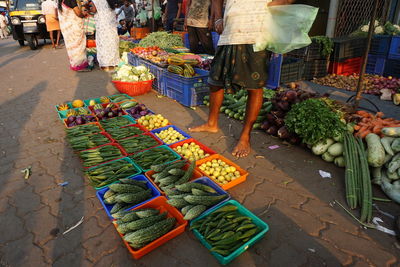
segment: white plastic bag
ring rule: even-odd
[[[318,12],[318,8],[306,5],[284,5],[280,6],[276,6],[266,7],[266,14],[262,23],[263,33],[259,35],[254,46],[255,51],[261,51],[266,49],[278,54],[284,54],[296,49],[304,47],[310,44],[311,40],[308,35],[314,21]]]

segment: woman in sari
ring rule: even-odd
[[[118,65],[119,61],[119,41],[116,17],[114,10],[116,1],[114,0],[92,0],[91,7],[91,12],[95,14],[94,16],[96,23],[96,37],[97,59],[101,68],[105,71],[113,71],[114,67]]]
[[[76,0],[59,0],[58,5],[58,16],[60,24],[61,31],[63,35],[65,45],[69,58],[70,64],[70,68],[75,71],[89,71],[88,67],[88,63],[86,53],[86,36],[85,36],[83,19],[87,14],[82,11]]]

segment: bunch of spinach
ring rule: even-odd
[[[309,99],[302,102],[295,104],[287,114],[285,118],[285,124],[290,132],[295,133],[300,136],[305,144],[313,145],[320,141],[322,141],[337,135],[345,130],[345,124],[340,119],[339,115],[331,110],[321,99]]]

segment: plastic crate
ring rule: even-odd
[[[116,141],[122,148],[125,152],[126,154],[130,156],[130,155],[134,155],[144,151],[158,146],[163,145],[163,142],[160,140],[155,136],[151,133],[149,132],[145,132],[147,133],[143,133],[143,134],[130,137]],[[157,142],[156,143],[156,144],[152,146],[130,153],[128,153],[128,152],[124,147],[119,141],[127,140],[136,138],[137,137],[142,135],[145,135],[150,137]]]
[[[147,202],[157,197],[161,196],[161,194],[153,185],[144,175],[136,175],[138,176],[128,177],[131,179],[141,181],[145,181],[147,182],[146,187],[152,190],[151,191],[152,196],[148,199],[144,201],[137,204],[134,204],[130,207],[124,210],[129,210]],[[111,220],[115,220],[114,219],[111,214],[111,209],[112,209],[114,205],[109,205],[104,203],[104,195],[108,190],[109,192],[109,188],[107,185],[107,187],[97,191],[96,194],[97,198],[98,198],[107,214],[107,215]]]
[[[388,35],[389,36],[383,36],[377,35],[372,38],[369,54],[370,53],[372,55],[377,55],[386,57],[388,55],[390,48],[392,37]]]
[[[133,165],[134,168],[136,172],[134,174],[124,177],[120,178],[122,179],[136,176],[140,174],[141,172],[140,168],[128,157],[126,157],[119,159],[115,160],[90,168],[87,170],[85,171],[87,172],[112,163],[118,161],[125,161]],[[97,190],[100,190],[105,188],[109,186],[111,184],[117,183],[120,181],[118,180],[116,181],[115,181],[100,187],[93,187]],[[85,176],[90,182],[90,180],[86,172]]]
[[[189,107],[195,106],[202,105],[204,96],[209,95],[208,76],[208,71],[204,71],[196,68],[195,71],[197,76],[191,78],[187,78],[173,73],[167,72],[165,73],[166,95],[171,98],[177,101],[183,105]]]
[[[362,57],[360,57],[356,58],[348,59],[343,62],[330,62],[329,69],[329,73],[333,74],[342,75],[351,75],[355,73],[359,73],[361,69],[362,61]]]
[[[166,95],[165,84],[165,73],[167,72],[166,68],[163,68],[152,63],[148,62],[147,61],[146,65],[150,70],[150,71],[155,77],[153,84],[153,89],[163,95]]]
[[[167,146],[164,145],[156,147],[157,148],[162,148],[169,151],[173,154],[174,154],[175,157],[176,158],[170,161],[164,162],[160,164],[156,164],[159,165],[164,165],[181,159],[181,156]],[[139,163],[135,162],[134,158],[132,158],[132,157],[146,153],[151,153],[152,150],[156,148],[152,148],[142,152],[130,157],[133,161],[142,171],[142,172],[146,172],[150,170],[151,169],[144,169]]]
[[[148,132],[148,130],[144,127],[138,124],[132,124],[130,125],[119,127],[120,128],[134,127],[139,129],[141,131],[140,135],[141,134]],[[116,139],[111,135],[110,130],[112,129],[108,129],[106,132],[108,133],[113,140],[117,141],[119,139]],[[136,135],[131,135],[133,136],[125,137],[127,138],[135,136]],[[114,129],[116,129],[115,127]]]
[[[88,166],[83,166],[83,168],[86,169],[90,169],[97,166],[119,159],[121,159],[127,156],[126,152],[124,150],[119,144],[115,143],[111,143],[109,144],[102,145],[92,148],[83,150],[78,153],[80,153],[88,150],[92,150],[107,146],[113,146],[118,148],[121,153],[121,156],[119,156],[116,158],[106,161],[100,163],[96,165]],[[79,159],[83,165],[84,161],[79,157]]]
[[[326,76],[328,73],[328,62],[325,58],[321,60],[315,60],[307,62],[305,62],[304,69],[304,76],[303,76],[305,80],[310,80],[314,78],[318,78]]]
[[[84,125],[85,125],[98,122],[98,121],[97,117],[94,116],[95,117],[95,121],[87,122],[83,124],[72,126],[68,126],[67,123],[67,119],[63,119],[64,126],[67,128],[73,128],[77,126]],[[86,116],[91,116],[93,115],[83,115]]]
[[[138,56],[131,52],[130,51],[127,55],[128,59],[128,63],[133,66],[138,66],[139,64],[139,60]]]
[[[167,217],[172,217],[176,218],[176,224],[174,228],[169,232],[163,236],[153,241],[139,250],[134,249],[123,239],[123,235],[117,231],[124,243],[130,253],[134,259],[139,259],[170,240],[176,237],[184,232],[187,225],[187,221],[183,219],[183,217],[178,210],[167,203],[167,199],[161,196],[153,199],[145,203],[138,206],[131,210],[141,209],[145,209],[149,208],[158,209],[161,213],[168,212]],[[116,221],[112,224],[117,228]]]
[[[195,139],[191,138],[190,139],[184,140],[171,145],[169,145],[174,151],[176,147],[181,146],[186,143],[187,143],[191,144],[189,143],[193,142],[198,145],[200,146],[200,147],[204,152],[204,154],[210,154],[210,156],[214,154],[218,154],[215,151],[209,148]],[[182,155],[180,154],[183,158],[185,158],[184,155]],[[176,151],[178,154],[179,154],[178,152]]]
[[[152,176],[153,176],[155,172],[152,170],[150,170],[145,173],[146,176],[153,185],[160,191],[162,195],[166,195],[164,191],[156,184]],[[203,175],[201,172],[195,169],[193,172],[192,177],[190,177],[189,181],[191,181],[204,176]],[[189,167],[190,165],[189,163],[182,167],[182,169],[186,171]]]
[[[218,260],[220,264],[225,265],[227,264],[240,255],[246,251],[249,247],[253,245],[263,237],[269,230],[269,226],[263,221],[235,200],[230,200],[217,207],[216,207],[204,214],[194,220],[190,224],[191,226],[196,222],[208,216],[218,209],[227,205],[232,205],[236,206],[239,213],[243,215],[251,218],[253,223],[257,225],[260,230],[260,232],[228,256],[223,256],[215,252],[210,253]],[[198,238],[201,243],[209,250],[211,249],[211,246],[205,239],[197,230],[193,230],[194,235]]]
[[[239,184],[244,182],[247,178],[248,174],[249,173],[236,164],[228,159],[218,154],[215,154],[208,157],[200,160],[196,162],[196,166],[199,171],[205,176],[209,177],[207,174],[199,169],[200,165],[204,163],[209,162],[215,159],[218,160],[220,159],[230,166],[231,166],[235,167],[237,171],[239,171],[241,176],[225,184],[221,184],[218,182],[216,183],[220,186],[225,190],[227,190]]]
[[[218,43],[220,36],[217,32],[211,32],[213,45],[215,50],[217,49]],[[190,49],[190,45],[189,36],[187,32],[184,36],[183,40],[184,44],[184,46]]]
[[[366,73],[370,74],[383,75],[385,67],[386,57],[373,55],[369,54],[371,55],[368,55],[368,59],[366,69]]]
[[[271,89],[275,89],[279,87],[280,85],[280,77],[282,64],[283,60],[283,56],[279,54],[275,54],[273,52],[268,63],[267,61],[268,67],[268,73],[269,71],[268,79],[266,85],[267,88]]]
[[[58,115],[61,121],[62,120],[67,119],[67,116],[66,116],[69,111],[72,110],[78,111],[81,108],[73,108],[66,110],[58,111]],[[86,109],[88,111],[89,111],[90,114],[88,115],[94,115],[91,110],[86,107],[83,108]]]
[[[286,54],[291,57],[301,58],[306,62],[317,60],[325,60],[329,57],[323,57],[321,54],[321,48],[322,50],[321,44],[312,42],[309,46],[303,47],[305,48],[296,49]]]
[[[135,39],[141,39],[145,38],[149,33],[150,35],[150,31],[149,27],[138,28],[136,27],[132,27],[130,31],[130,36]]]
[[[400,78],[400,60],[388,59],[385,65],[384,74],[384,76],[389,77],[387,76],[397,77],[395,78]]]
[[[334,42],[334,46],[333,51],[330,58],[330,61],[338,62],[342,62],[346,60],[363,56],[366,48],[367,39],[366,38],[356,37],[342,37],[338,38],[333,38],[332,41]]]
[[[390,45],[388,58],[391,59],[400,59],[400,36],[393,36],[391,40],[391,44]]]
[[[191,138],[192,137],[185,132],[177,127],[178,126],[172,125],[168,125],[168,126],[156,129],[151,131],[159,140],[164,143],[164,144],[169,146],[174,144]],[[185,137],[185,139],[172,143],[168,144],[166,143],[160,138],[156,135],[162,131],[169,129],[169,128],[173,128],[173,129],[181,134]]]
[[[73,108],[71,102],[66,102],[68,103],[64,103],[70,108],[68,109],[72,109]],[[61,105],[55,105],[55,108],[57,112],[61,111],[57,108]]]
[[[280,84],[285,84],[301,80],[303,78],[304,68],[304,61],[305,60],[291,57],[284,57],[283,59],[280,76]]]

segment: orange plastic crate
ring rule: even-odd
[[[139,250],[135,250],[123,239],[123,235],[118,232],[126,246],[128,250],[131,254],[134,259],[139,259],[165,243],[175,237],[183,233],[187,224],[187,221],[183,219],[182,214],[175,208],[169,205],[166,198],[162,196],[160,196],[133,209],[134,210],[148,208],[158,209],[161,213],[166,211],[168,212],[167,217],[175,217],[177,221],[175,228],[163,236],[155,240]],[[113,224],[117,230],[116,221],[114,221]]]
[[[196,162],[196,164],[198,171],[202,173],[205,176],[209,177],[215,182],[219,185],[225,190],[227,190],[239,184],[244,182],[247,178],[248,174],[249,173],[236,164],[228,159],[218,154],[215,154],[208,157],[200,160]],[[241,176],[240,177],[225,184],[222,184],[215,180],[199,169],[198,167],[204,163],[214,160],[215,159],[219,159],[223,161],[229,165],[235,167],[238,172],[239,170],[239,172]]]
[[[145,175],[156,188],[160,191],[162,195],[166,195],[164,191],[158,187],[158,186],[154,181],[152,177],[152,176],[155,172],[151,170],[145,173]],[[195,168],[192,177],[188,180],[191,181],[204,176],[200,171]],[[188,163],[181,169],[186,170],[189,168],[190,164]]]
[[[147,27],[143,27],[145,28],[131,28],[131,37],[137,40],[138,39],[142,39],[147,36],[150,32],[150,29]]]

